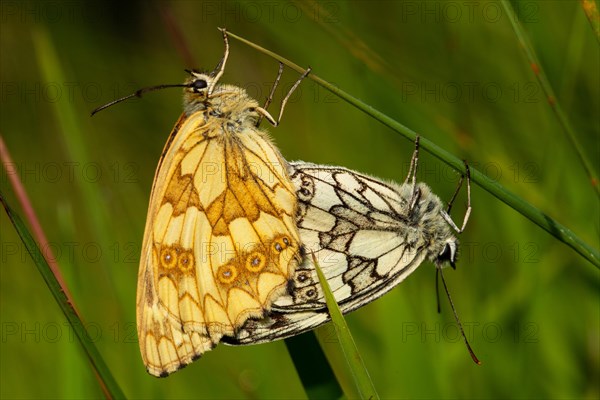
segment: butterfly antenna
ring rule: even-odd
[[[464,341],[472,359],[477,365],[481,365],[481,362],[476,356],[470,345],[464,332],[464,330],[457,313],[446,283],[443,274],[441,266],[438,266],[437,268],[441,277],[442,282],[450,304],[456,321],[459,327],[461,333],[463,337]]]
[[[114,100],[95,109],[91,112],[91,116],[92,116],[101,111],[114,105],[134,97],[140,98],[146,93],[167,88],[178,87],[189,87],[189,84],[164,84],[162,85],[153,86],[140,89],[133,93],[127,96]]]
[[[279,66],[278,74],[264,105],[263,108],[266,111],[268,107],[271,103],[273,99],[276,88],[277,87],[283,74],[284,66],[280,61]],[[263,117],[264,119],[264,114],[260,114],[259,118],[255,126],[258,127],[262,121]]]
[[[436,294],[437,311],[439,315],[441,312],[441,305],[439,291],[439,272],[440,268],[436,268],[435,288]]]

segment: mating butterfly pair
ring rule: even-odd
[[[99,108],[95,112],[130,97],[163,87],[184,86],[184,111],[170,135],[158,165],[151,194],[141,256],[137,292],[137,322],[140,350],[148,372],[156,376],[166,376],[190,363],[221,341],[231,344],[254,344],[284,338],[315,328],[330,319],[314,265],[307,254],[314,254],[342,311],[350,312],[383,295],[408,276],[427,258],[440,266],[446,262],[455,264],[458,242],[451,231],[461,232],[469,215],[470,205],[460,230],[451,220],[438,197],[424,184],[415,181],[418,158],[418,137],[409,173],[404,184],[389,183],[344,168],[286,161],[264,131],[257,127],[263,117],[276,126],[289,96],[310,70],[302,76],[283,101],[277,121],[241,88],[217,83],[223,74],[229,51],[227,33],[222,29],[225,46],[224,57],[211,74],[190,71],[191,78],[183,85],[163,85],[142,90]]]

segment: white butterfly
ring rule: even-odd
[[[453,266],[457,255],[458,241],[453,232],[462,233],[470,213],[470,200],[462,227],[458,228],[444,209],[442,201],[423,183],[416,183],[415,178],[418,155],[418,139],[409,174],[404,184],[388,182],[341,167],[318,165],[299,161],[290,163],[289,170],[299,202],[299,208],[296,218],[301,240],[307,252],[315,255],[342,312],[348,313],[378,298],[392,289],[414,271],[426,259],[440,267],[447,262]],[[292,336],[312,329],[331,320],[311,257],[304,257],[304,262],[296,269],[291,290],[274,302],[271,312],[262,320],[248,320],[235,337],[225,339],[228,344],[255,344]]]

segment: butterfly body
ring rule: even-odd
[[[156,376],[165,376],[185,366],[216,345],[224,335],[234,336],[247,319],[264,316],[271,308],[273,301],[284,293],[300,259],[299,235],[294,220],[297,204],[293,187],[286,170],[286,163],[266,133],[255,127],[262,109],[239,87],[216,84],[222,70],[207,75],[193,72],[184,92],[184,111],[168,139],[157,168],[150,200],[140,263],[137,296],[137,323],[141,354],[149,373]]]

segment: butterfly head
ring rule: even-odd
[[[446,241],[441,251],[437,256],[435,260],[436,265],[441,266],[447,263],[449,263],[452,268],[456,269],[455,263],[457,258],[458,248],[458,240],[451,236]]]
[[[185,84],[185,91],[186,95],[191,95],[196,98],[206,100],[208,99],[217,82],[213,73],[208,73],[192,70],[185,70],[191,75],[188,79]]]
[[[429,243],[428,250],[428,258],[439,267],[449,264],[454,268],[458,253],[458,240],[453,234],[451,226],[448,221],[452,221],[450,217],[444,209],[443,204],[439,197],[432,193],[431,189],[425,183],[419,183],[415,191],[416,195],[416,200],[410,200],[415,203],[412,212],[412,217],[417,223],[422,233]],[[412,186],[406,185],[402,188],[411,195],[406,194],[406,197],[414,196]]]

